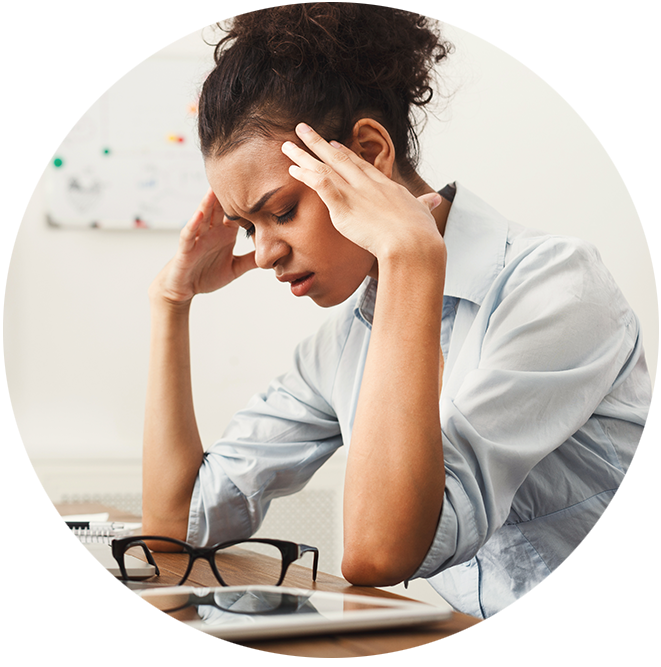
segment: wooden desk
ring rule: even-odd
[[[318,637],[197,646],[190,644],[160,645],[103,644],[83,645],[0,645],[0,657],[93,657],[231,657],[569,657],[661,657],[661,620],[569,620],[509,619],[482,621],[456,612],[450,621],[414,630],[374,632]],[[398,597],[393,594],[375,589],[352,586],[341,578],[319,572],[316,584],[312,582],[312,555],[306,554],[299,564],[291,565],[283,585],[300,588],[384,597]],[[181,576],[187,557],[182,554],[161,554],[166,565],[162,570],[162,579],[175,582]],[[265,557],[250,554],[238,565],[247,585],[251,582],[251,568],[271,565]],[[216,586],[216,581],[206,563],[200,563],[193,573],[190,583],[205,586]]]

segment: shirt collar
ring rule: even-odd
[[[444,236],[447,250],[447,262],[444,294],[473,302],[480,305],[496,277],[504,267],[509,225],[507,220],[494,209],[460,184],[457,184],[457,191],[449,213]]]
[[[493,282],[504,266],[509,224],[506,219],[495,210],[463,186],[457,183],[456,192],[449,214],[444,235],[447,251],[447,262],[444,295],[465,299],[480,305]],[[370,328],[372,324],[376,294],[376,280],[367,278],[360,290],[354,311],[355,316]]]
[[[372,325],[376,295],[377,281],[370,277],[365,279],[358,291],[358,298],[354,310],[354,315],[370,329]]]

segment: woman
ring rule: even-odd
[[[608,503],[626,471],[644,424],[650,391],[637,320],[592,247],[580,241],[534,233],[506,220],[458,183],[444,187],[439,194],[416,173],[417,141],[414,110],[430,102],[432,70],[452,50],[427,19],[402,11],[366,5],[321,3],[274,8],[238,17],[216,48],[216,67],[203,86],[199,109],[199,131],[210,191],[181,234],[178,252],[151,285],[152,337],[144,448],[143,523],[145,531],[202,544],[247,537],[257,530],[272,498],[299,490],[341,444],[348,446],[344,501],[344,575],[351,583],[383,586],[423,576],[458,610],[486,618],[522,595],[555,568],[584,537]],[[297,297],[309,296],[321,307],[343,304],[334,319],[298,347],[293,368],[237,414],[220,441],[205,453],[195,423],[190,376],[188,314],[193,295],[218,289],[254,268],[272,269]],[[254,239],[255,251],[237,258],[232,252],[239,227]]]

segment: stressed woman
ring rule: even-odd
[[[645,421],[650,391],[637,320],[592,247],[581,241],[532,232],[505,219],[458,183],[436,191],[416,174],[417,146],[413,109],[429,103],[434,69],[451,50],[431,20],[399,10],[345,2],[277,7],[237,17],[215,50],[216,67],[204,84],[199,104],[199,132],[210,190],[182,232],[177,253],[151,285],[152,335],[144,446],[143,523],[146,533],[175,537],[198,546],[253,535],[273,498],[299,491],[340,445],[348,448],[344,498],[344,577],[359,585],[388,585],[423,576],[459,610],[483,617],[498,611],[538,583],[574,549],[604,510],[627,469]],[[299,343],[291,371],[276,380],[232,420],[221,439],[205,452],[196,426],[190,377],[189,308],[195,294],[217,290],[254,268],[269,269],[299,297],[309,297],[322,308],[343,304],[315,336]],[[240,228],[254,240],[254,252],[236,257],[233,248]]]

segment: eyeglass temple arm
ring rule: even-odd
[[[298,544],[299,554],[299,558],[305,553],[312,552],[314,556],[313,565],[313,581],[316,581],[318,565],[319,553],[317,548],[313,546],[303,545],[305,544]]]
[[[143,540],[139,541],[128,543],[124,551],[125,554],[129,547],[137,546],[141,546],[147,559],[148,563],[155,567],[155,575],[158,576],[160,575],[160,571],[157,564],[154,559],[151,553]]]

